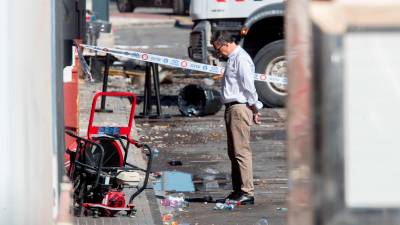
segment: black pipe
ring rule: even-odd
[[[156,100],[157,114],[158,117],[161,117],[162,112],[160,98],[160,91],[159,84],[160,86],[159,77],[158,64],[154,63],[152,63],[153,78],[154,82],[154,88]]]
[[[151,169],[153,156],[152,149],[146,144],[144,144],[144,148],[147,148],[148,150],[148,155],[147,153],[148,159],[146,171],[146,174],[144,180],[143,186],[139,189],[130,197],[129,204],[132,204],[133,199],[137,196],[143,191],[146,189],[150,173]]]
[[[143,117],[147,117],[151,111],[151,96],[151,68],[150,63],[146,63],[145,74],[145,87],[144,94],[143,113]]]

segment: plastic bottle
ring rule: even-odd
[[[173,222],[174,218],[173,214],[169,214],[171,213],[167,214],[164,214],[162,217],[163,225],[171,225],[174,221]]]
[[[263,217],[255,224],[258,225],[269,225],[267,218],[268,217]]]
[[[153,155],[153,158],[157,158],[159,155],[159,150],[155,148],[153,148],[153,153],[152,151]]]

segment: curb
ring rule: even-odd
[[[122,24],[112,24],[112,27],[118,29],[125,29],[137,27],[152,26],[173,26],[175,23],[175,21],[161,21],[159,22],[150,22],[152,23],[146,22],[137,22]]]
[[[181,28],[192,28],[193,24],[186,21],[182,21],[181,19],[177,18],[174,18],[170,19],[160,19],[154,20],[138,19],[135,21],[122,21],[124,22],[118,21],[111,21],[114,19],[110,19],[111,25],[112,23],[112,28],[121,29],[126,29],[135,27],[150,26],[175,26]]]

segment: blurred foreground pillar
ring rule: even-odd
[[[0,202],[0,224],[9,225],[41,225],[54,224],[57,208],[57,157],[55,149],[54,109],[54,96],[52,86],[52,45],[53,41],[52,36],[52,0],[27,1],[23,0],[14,0],[12,1],[3,1],[0,10],[0,100],[1,104],[0,117],[0,190],[1,195]]]
[[[311,85],[312,81],[310,47],[311,30],[308,12],[308,0],[287,0],[286,16],[286,51],[288,62],[289,84],[287,108],[288,112],[288,119],[287,123],[288,135],[288,144],[289,184],[289,189],[288,204],[289,206],[288,219],[288,225],[309,225],[313,224],[312,187],[313,156],[312,141],[312,137],[311,104],[312,100]]]
[[[288,117],[288,129],[289,195],[288,199],[289,209],[288,217],[289,225],[373,225],[377,224],[398,225],[400,216],[400,203],[398,174],[400,174],[398,133],[400,108],[397,103],[399,99],[400,76],[400,61],[398,55],[400,51],[400,2],[391,0],[368,0],[360,2],[348,0],[324,1],[289,0],[287,4],[286,31],[289,80]]]

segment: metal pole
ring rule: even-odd
[[[157,115],[159,117],[161,117],[162,112],[160,100],[160,87],[159,77],[158,64],[154,63],[152,65],[153,76],[154,86],[155,95],[156,99]]]
[[[151,101],[152,96],[151,83],[151,79],[152,67],[150,63],[146,63],[145,74],[145,88],[144,93],[143,110],[142,117],[148,117],[151,112],[152,108]]]
[[[286,10],[286,52],[288,61],[289,83],[287,108],[288,112],[288,156],[290,187],[288,199],[289,210],[288,215],[288,225],[310,225],[314,223],[314,217],[312,201],[312,190],[313,185],[312,181],[313,161],[312,137],[313,133],[311,109],[312,95],[311,90],[312,86],[311,61],[310,48],[311,50],[311,29],[308,12],[308,0],[288,0]]]
[[[109,54],[106,54],[105,61],[104,71],[103,76],[103,83],[102,92],[107,92],[108,86],[108,82],[109,70],[111,62],[111,57],[113,57]],[[96,112],[106,112],[110,113],[114,111],[113,110],[107,109],[105,109],[106,100],[106,96],[102,96],[101,99],[101,105],[100,109],[96,109]]]
[[[28,1],[22,0],[3,1],[0,10],[0,31],[5,35],[0,35],[0,101],[2,105],[0,112],[0,184],[0,193],[5,193],[0,200],[0,224],[15,225],[25,224],[36,225],[43,225],[54,224],[55,195],[56,189],[53,182],[57,179],[57,157],[55,148],[54,127],[53,122],[55,121],[52,70],[52,9],[51,0]]]

